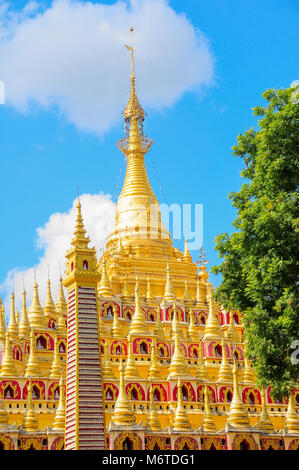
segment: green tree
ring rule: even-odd
[[[236,230],[230,235],[225,233],[215,238],[216,249],[223,260],[222,264],[212,267],[214,274],[222,274],[222,283],[216,291],[216,298],[226,309],[238,309],[244,314],[245,334],[248,357],[252,359],[256,368],[259,386],[270,386],[273,394],[277,399],[288,395],[298,379],[299,367],[294,347],[299,338],[298,268],[299,260],[299,184],[299,98],[299,88],[291,89],[267,90],[262,95],[268,103],[266,107],[258,106],[253,109],[254,115],[259,117],[258,130],[251,129],[238,136],[237,143],[233,148],[233,155],[244,160],[245,165],[241,175],[245,181],[239,192],[229,194],[232,204],[237,210],[237,216],[233,223]]]

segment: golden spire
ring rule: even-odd
[[[151,346],[151,365],[149,369],[148,374],[149,379],[159,379],[160,377],[160,370],[159,365],[157,360],[156,341],[154,340]]]
[[[4,308],[4,307],[0,298],[0,341],[5,341],[5,332],[6,330],[5,325]]]
[[[185,358],[182,352],[181,346],[179,341],[176,321],[174,321],[173,331],[174,341],[174,351],[171,358],[171,362],[169,366],[169,370],[168,379],[172,377],[176,377],[182,375],[186,375],[186,367]],[[174,312],[174,319],[176,318],[176,314]]]
[[[181,432],[190,431],[191,427],[189,419],[185,409],[183,405],[182,391],[181,380],[179,376],[177,383],[177,405],[174,418],[173,426],[173,430]]]
[[[5,347],[4,354],[2,359],[0,376],[3,377],[14,377],[18,375],[16,371],[16,369],[12,356],[10,337],[8,331],[6,331],[5,338]]]
[[[221,365],[219,369],[218,379],[217,382],[226,382],[230,383],[232,380],[232,370],[230,365],[227,359],[227,354],[226,345],[224,339],[222,339],[222,360]]]
[[[58,296],[55,308],[58,314],[60,313],[64,316],[68,315],[67,314],[67,306],[65,298],[63,289],[62,278],[60,278],[60,282]]]
[[[37,280],[34,281],[32,302],[28,312],[28,315],[31,328],[44,328],[45,326],[45,319],[43,310],[40,303],[38,292],[38,285],[36,281]]]
[[[201,425],[203,431],[205,432],[214,433],[217,431],[215,423],[213,417],[211,413],[209,401],[207,384],[205,384],[204,401],[205,401],[204,414],[203,419]]]
[[[123,242],[128,239],[137,239],[147,239],[149,245],[156,245],[158,240],[160,247],[171,246],[171,242],[169,232],[165,230],[161,223],[161,215],[159,205],[156,197],[151,187],[145,167],[144,156],[148,151],[152,144],[152,140],[143,134],[143,123],[145,115],[137,97],[135,83],[134,56],[134,50],[133,45],[129,46],[125,46],[129,49],[131,56],[131,88],[129,100],[124,110],[125,132],[125,137],[119,141],[119,147],[122,151],[127,159],[127,166],[124,184],[118,200],[116,211],[115,229],[108,239],[107,246],[112,242],[112,246],[117,247],[117,241],[121,238]]]
[[[262,402],[262,408],[260,417],[258,425],[258,429],[264,432],[273,432],[274,428],[272,422],[268,413],[267,407],[265,394],[265,390],[263,389],[261,394]]]
[[[61,374],[61,369],[62,371],[60,357],[59,353],[59,349],[58,338],[56,334],[55,338],[54,343],[54,353],[52,365],[49,376],[51,379],[55,379],[60,378]]]
[[[161,321],[161,316],[160,309],[158,309],[157,313],[157,317],[156,324],[154,329],[154,333],[157,337],[157,339],[162,340],[164,339],[164,332],[163,327]]]
[[[237,366],[235,361],[233,371],[234,383],[233,398],[231,402],[230,407],[227,423],[231,425],[236,428],[250,428],[249,420],[247,412],[245,408],[240,394],[238,380],[238,371]]]
[[[127,343],[128,347],[127,360],[125,370],[125,378],[128,379],[135,379],[139,378],[139,375],[137,370],[135,361],[134,360],[132,348],[132,339],[130,334],[129,333]]]
[[[61,336],[65,336],[67,333],[66,321],[64,315],[63,310],[60,306],[58,310],[57,329],[57,333]]]
[[[189,338],[193,341],[198,341],[198,336],[199,336],[197,328],[195,322],[194,313],[192,309],[191,310],[190,308],[188,318],[189,316],[189,323],[188,330]]]
[[[30,337],[30,353],[25,373],[25,377],[41,377],[41,372],[38,359],[36,355],[35,346],[35,336],[33,330],[31,330]]]
[[[118,338],[121,336],[121,329],[118,315],[117,311],[117,308],[114,304],[113,307],[113,320],[112,331],[113,337]]]
[[[245,354],[244,359],[244,365],[243,382],[247,384],[255,384],[255,372],[254,370],[251,366],[251,364],[249,360]]]
[[[143,121],[145,116],[144,111],[139,102],[136,94],[135,83],[135,74],[134,59],[133,36],[133,27],[130,28],[131,34],[131,46],[125,45],[126,48],[130,51],[131,63],[131,91],[129,100],[123,112],[125,121],[130,119],[135,116],[139,121]]]
[[[72,241],[71,240],[71,245],[72,245],[74,249],[80,249],[84,248],[84,249],[88,248],[88,245],[90,241],[89,237],[86,235],[86,231],[84,227],[83,219],[81,209],[81,204],[79,198],[78,199],[76,207],[77,208],[76,223]]]
[[[11,307],[9,323],[8,322],[7,330],[11,338],[13,338],[17,339],[18,337],[18,325],[16,320],[15,309],[15,296],[13,291],[11,294]]]
[[[210,284],[209,286],[208,295],[209,311],[207,320],[205,328],[204,339],[204,340],[211,339],[219,339],[222,335],[220,325],[214,310],[212,298],[212,290]]]
[[[30,324],[28,319],[26,301],[26,293],[25,288],[22,293],[22,301],[21,320],[19,326],[19,334],[21,338],[29,337],[30,335]]]
[[[151,288],[150,277],[148,274],[147,281],[147,289],[146,298],[147,302],[151,302],[153,299]]]
[[[8,423],[8,412],[6,411],[4,402],[2,398],[0,396],[0,429],[7,427]]]
[[[199,302],[203,301],[201,293],[200,282],[199,276],[197,274],[196,279],[196,301]]]
[[[110,380],[110,379],[114,380],[116,378],[115,377],[112,370],[111,363],[109,356],[109,350],[108,339],[106,339],[104,346],[104,358],[102,367],[103,377],[106,380]]]
[[[130,334],[144,335],[147,331],[145,320],[145,315],[141,308],[140,303],[139,294],[138,279],[136,279],[135,292],[135,309],[133,317],[129,328]]]
[[[164,300],[168,302],[172,302],[175,300],[175,296],[171,280],[170,275],[170,270],[168,261],[167,259],[166,276],[166,282],[165,287]]]
[[[208,373],[207,368],[204,361],[203,354],[203,344],[201,340],[199,343],[199,355],[198,366],[196,372],[196,377],[198,381],[203,382],[207,381],[208,379]]]
[[[292,392],[292,390],[289,396],[289,401],[288,406],[287,415],[285,423],[285,427],[288,433],[293,434],[298,434],[299,432],[299,417],[295,410],[294,403],[294,396]]]
[[[38,422],[35,411],[34,412],[32,397],[32,383],[30,379],[29,381],[28,387],[27,402],[27,407],[22,426],[27,432],[34,432],[38,430]]]
[[[44,308],[44,313],[47,319],[52,318],[56,319],[57,315],[51,292],[51,286],[50,279],[48,279],[47,284],[47,289],[46,300]]]
[[[124,377],[124,369],[122,359],[121,360],[119,368],[120,374],[120,379],[119,392],[117,400],[115,404],[114,411],[111,419],[114,424],[119,426],[123,426],[127,427],[135,424],[135,416],[132,409],[126,394],[125,388]]]
[[[188,242],[186,237],[185,239],[185,243],[183,259],[186,261],[188,261],[192,262],[192,258],[189,251],[188,246]]]
[[[184,299],[185,304],[189,304],[191,300],[191,298],[188,288],[188,282],[186,278],[185,280],[185,284],[184,295],[183,299]]]
[[[229,312],[230,320],[229,326],[226,332],[226,337],[230,340],[232,344],[239,343],[240,341],[239,336],[235,327],[234,322],[233,313],[231,312]]]
[[[110,281],[107,273],[105,256],[103,256],[103,261],[101,275],[101,280],[100,282],[98,291],[100,296],[103,297],[107,298],[112,296],[112,291]]]
[[[153,432],[157,432],[161,431],[161,426],[154,402],[154,394],[153,385],[152,383],[150,384],[149,395],[150,401],[149,406],[147,423],[147,427]]]
[[[59,386],[60,395],[59,396],[59,402],[58,407],[56,411],[55,416],[52,427],[55,430],[61,430],[61,431],[65,430],[65,397],[64,384],[62,375],[61,371]]]
[[[129,301],[131,296],[130,295],[128,287],[127,276],[127,272],[124,277],[123,287],[121,297],[124,302],[125,302]]]

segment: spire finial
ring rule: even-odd
[[[131,46],[125,45],[126,48],[130,51],[131,61],[131,78],[134,77],[135,77],[134,60],[134,55],[133,38],[133,27],[130,27],[131,37]]]

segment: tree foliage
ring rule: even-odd
[[[247,354],[254,362],[260,387],[271,385],[272,394],[277,398],[288,395],[298,378],[299,368],[298,359],[299,339],[298,275],[299,253],[299,195],[298,191],[299,169],[299,101],[294,98],[299,89],[290,88],[278,90],[267,90],[262,95],[268,103],[265,107],[259,106],[254,108],[254,115],[259,117],[259,130],[251,129],[238,136],[237,143],[233,148],[233,154],[238,158],[242,158],[245,166],[240,176],[245,180],[239,192],[229,194],[232,204],[237,210],[237,216],[233,224],[236,231],[230,235],[226,233],[216,237],[216,249],[223,260],[222,264],[212,267],[213,273],[222,274],[222,283],[215,292],[218,300],[226,309],[237,309],[244,313],[245,335],[247,346]]]

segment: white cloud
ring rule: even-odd
[[[55,303],[58,290],[60,271],[59,261],[61,264],[61,269],[63,274],[66,250],[69,249],[71,240],[75,225],[76,217],[76,206],[77,200],[74,200],[72,207],[68,212],[64,213],[57,212],[51,215],[49,219],[45,225],[37,229],[37,247],[43,251],[38,264],[35,268],[37,281],[39,288],[40,299],[43,305],[45,299],[49,267],[53,298]],[[106,239],[109,234],[113,229],[114,223],[115,205],[110,196],[101,194],[84,194],[80,196],[84,225],[91,242],[89,246],[95,246],[97,252],[104,248]],[[17,268],[10,271],[0,289],[4,292],[4,296],[3,300],[6,308],[6,318],[8,318],[10,301],[10,294],[12,290],[13,282],[16,299],[16,305],[20,309],[21,295],[24,281],[29,303],[32,296],[32,290],[34,279],[34,266],[27,269]]]
[[[6,87],[6,103],[23,112],[29,112],[35,104],[47,108],[57,108],[72,123],[80,129],[101,134],[108,130],[119,118],[129,94],[129,55],[123,45],[130,41],[129,27],[133,25],[136,50],[136,75],[138,94],[144,107],[158,109],[171,105],[187,91],[210,85],[213,79],[213,58],[206,38],[185,16],[174,11],[165,0],[120,0],[110,5],[82,1],[56,0],[47,8],[33,1],[29,2],[21,12],[10,11],[6,3],[0,3],[0,79],[4,80]]]

